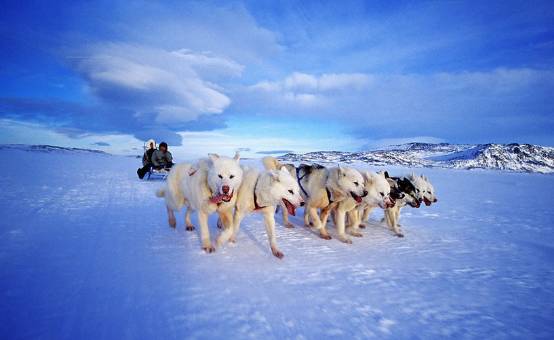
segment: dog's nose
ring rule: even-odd
[[[435,204],[438,200],[436,197],[433,202],[435,202]]]
[[[369,191],[365,190],[363,192],[362,198],[363,197],[367,196],[368,192]]]
[[[302,208],[305,204],[305,202],[301,202],[300,205]]]
[[[228,194],[230,189],[229,186],[225,185],[222,187],[222,190],[224,194]]]

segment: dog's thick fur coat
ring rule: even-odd
[[[340,167],[326,168],[319,165],[301,165],[297,170],[301,192],[306,203],[304,218],[305,225],[310,227],[310,218],[315,228],[320,231],[320,237],[327,239],[331,238],[326,228],[325,223],[329,212],[337,207],[340,202],[351,197],[359,204],[367,193],[364,188],[364,181],[362,176],[357,170],[347,167]],[[348,242],[341,226],[340,225],[339,236],[343,242]],[[338,212],[340,215],[344,214],[349,206],[344,204]],[[318,209],[322,209],[322,219],[318,214]],[[340,220],[339,216],[336,220]]]
[[[278,205],[283,205],[284,209],[289,213],[295,215],[296,208],[303,204],[303,200],[299,192],[300,190],[296,181],[290,174],[284,166],[279,170],[272,170],[261,172],[256,169],[245,169],[242,183],[238,191],[236,205],[233,222],[233,228],[225,228],[217,242],[219,247],[228,240],[236,240],[236,236],[239,232],[242,219],[251,213],[258,212],[263,214],[270,247],[272,252],[276,257],[281,258],[285,255],[278,248],[275,235],[275,210]]]
[[[221,157],[215,154],[210,154],[208,159],[201,160],[194,166],[190,164],[179,164],[173,167],[168,176],[165,187],[157,191],[157,196],[165,198],[169,222],[173,228],[177,224],[173,211],[179,211],[183,206],[187,206],[186,222],[188,231],[194,229],[190,220],[191,210],[198,212],[202,249],[212,253],[215,249],[211,242],[208,224],[208,215],[217,212],[225,227],[232,227],[233,211],[237,197],[236,193],[242,181],[242,170],[239,164],[240,157],[237,152],[234,158]]]
[[[292,177],[296,181],[297,179],[297,170],[294,164],[284,164],[280,162],[276,158],[269,156],[265,156],[262,160],[263,165],[266,170],[278,170],[284,167],[288,170]],[[281,204],[277,209],[281,208],[282,212],[282,217],[284,226],[288,228],[294,228],[294,226],[289,220],[289,215],[287,210],[285,206]]]

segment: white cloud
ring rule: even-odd
[[[83,74],[94,94],[107,103],[133,109],[139,115],[144,113],[155,114],[155,118],[158,123],[187,122],[195,119],[204,114],[218,114],[223,112],[232,102],[219,85],[204,79],[205,75],[213,79],[219,77],[240,76],[243,66],[229,59],[204,53],[194,53],[188,50],[168,51],[161,49],[125,44],[108,43],[95,45],[85,51],[85,57],[77,60],[77,68]]]
[[[299,92],[314,93],[337,90],[347,90],[360,89],[369,83],[370,79],[368,75],[358,73],[344,74],[323,74],[319,76],[299,72],[295,72],[280,81],[263,81],[251,86],[252,89],[256,89],[270,91]]]
[[[408,135],[437,135],[437,131],[431,132],[427,130],[440,126],[444,129],[454,129],[461,124],[475,124],[476,130],[479,124],[483,124],[488,118],[490,123],[499,116],[506,118],[542,112],[546,107],[554,105],[553,97],[548,94],[548,89],[554,88],[554,71],[522,68],[518,69],[497,68],[489,71],[424,74],[327,74],[319,76],[301,73],[295,73],[284,79],[273,81],[269,80],[261,81],[249,87],[242,93],[238,93],[233,97],[239,110],[247,111],[249,106],[267,115],[287,115],[291,114],[346,121],[350,121],[358,127],[369,126],[373,128],[390,128],[391,124],[401,124],[395,129],[411,130]]]
[[[358,91],[362,89],[370,83],[370,76],[358,73],[344,74],[323,74],[319,76],[298,72],[294,72],[282,80],[276,81],[261,81],[249,87],[250,90],[256,92],[266,92],[275,94],[285,101],[308,107],[312,107],[324,104],[327,97],[333,95],[333,92],[349,91]]]

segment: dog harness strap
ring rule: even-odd
[[[305,195],[306,197],[310,197],[309,196],[303,187],[301,183],[301,181],[306,175],[306,173],[300,177],[299,176],[299,168],[297,168],[296,171],[296,175],[299,186],[302,191]]]
[[[258,177],[255,184],[254,188],[254,192],[253,194],[254,198],[254,202],[255,206],[254,210],[261,210],[259,209],[265,208],[258,205],[256,191],[257,186],[259,178],[259,175]]]
[[[325,189],[327,194],[327,197],[329,201],[329,203],[332,203],[333,202],[332,199],[331,191],[326,187]]]

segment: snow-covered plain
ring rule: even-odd
[[[176,230],[167,226],[164,202],[153,195],[160,182],[140,182],[134,174],[140,160],[94,153],[34,152],[6,149],[0,151],[3,167],[0,179],[2,211],[0,230],[0,339],[40,338],[45,339],[225,338],[312,339],[338,337],[349,338],[552,338],[554,334],[554,213],[552,207],[554,176],[549,175],[443,169],[422,169],[434,182],[439,201],[435,206],[403,210],[401,222],[406,238],[396,238],[379,221],[382,215],[376,212],[362,239],[355,238],[352,245],[320,239],[310,230],[301,226],[301,216],[291,219],[298,227],[285,230],[278,215],[278,242],[286,257],[282,261],[270,255],[261,216],[251,215],[244,222],[237,242],[209,255],[201,251],[197,233],[184,231],[182,213]],[[211,220],[212,239],[217,234],[214,215]],[[393,174],[407,173],[407,169],[389,168]]]

